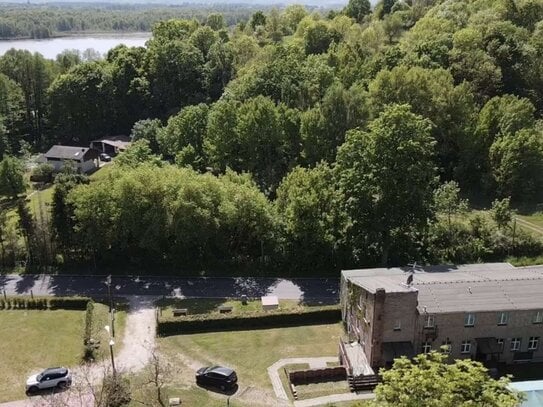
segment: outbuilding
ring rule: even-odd
[[[118,135],[116,136],[110,136],[95,140],[90,143],[90,147],[99,151],[99,152],[114,156],[126,150],[130,146],[131,142],[130,137],[122,135]]]

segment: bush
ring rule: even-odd
[[[50,309],[55,309],[78,310],[87,310],[87,303],[89,302],[89,298],[85,297],[54,297],[49,300],[49,305]]]
[[[52,181],[54,169],[52,165],[45,163],[35,166],[29,179],[33,182],[43,182],[47,183]]]
[[[102,386],[103,401],[99,405],[102,407],[120,407],[128,404],[131,400],[130,385],[129,381],[120,374],[105,376]]]
[[[325,307],[316,307],[309,309],[295,312],[291,311],[281,311],[259,312],[255,314],[239,315],[231,315],[227,314],[211,315],[204,314],[187,316],[180,319],[173,317],[159,318],[157,326],[157,335],[164,336],[203,332],[242,330],[276,328],[283,327],[335,323],[341,321],[341,312],[339,307],[335,306],[327,306]]]

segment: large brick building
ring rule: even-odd
[[[376,368],[389,365],[396,357],[438,350],[443,346],[453,359],[473,358],[490,364],[543,361],[543,267],[516,268],[506,263],[494,263],[456,266],[430,266],[417,269],[407,268],[368,269],[343,271],[341,277],[341,295],[342,313],[351,346],[357,343],[371,368]]]

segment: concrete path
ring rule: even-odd
[[[362,400],[370,400],[375,397],[374,393],[370,392],[366,393],[348,393],[326,396],[311,399],[295,401],[293,403],[295,407],[308,407],[325,405],[342,402]]]
[[[331,357],[300,358],[291,358],[281,359],[272,365],[267,369],[276,397],[281,400],[289,400],[288,396],[279,376],[279,369],[286,365],[293,364],[299,364],[308,363],[310,368],[321,368],[326,367],[326,362],[338,362],[338,356],[333,356]]]

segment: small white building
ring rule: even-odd
[[[279,304],[278,297],[276,296],[262,296],[261,298],[263,310],[271,310],[278,309]]]
[[[76,170],[81,173],[88,173],[93,171],[98,168],[99,151],[93,149],[82,147],[63,146],[55,145],[43,155],[44,161],[45,162],[53,166],[54,170],[58,172],[62,170],[67,162],[71,162]]]

